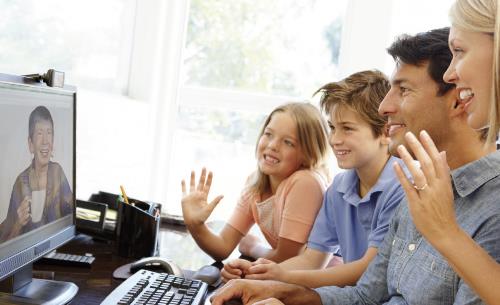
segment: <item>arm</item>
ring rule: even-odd
[[[409,202],[409,208],[414,222],[417,228],[422,234],[448,261],[457,274],[488,304],[500,304],[500,265],[478,244],[461,229],[455,218],[454,203],[449,170],[445,154],[439,153],[432,140],[427,133],[421,132],[419,140],[412,134],[407,134],[405,137],[415,155],[420,162],[421,168],[414,166],[413,159],[404,147],[397,149],[415,180],[415,185],[426,185],[425,189],[419,190],[415,189],[413,185],[406,177],[399,166],[395,166],[396,173],[404,189]]]
[[[495,261],[492,257],[465,232],[461,229],[445,239],[433,245],[448,261],[457,274],[489,305],[500,304],[500,290],[497,288],[500,287],[500,264]]]
[[[317,250],[307,247],[304,252],[297,256],[291,258],[279,264],[280,267],[285,270],[302,270],[321,269],[326,267],[331,257],[331,254]]]
[[[289,305],[322,305],[319,295],[316,292],[307,288],[295,285],[272,281],[231,280],[224,286],[215,293],[211,300],[211,305],[223,305],[225,301],[233,299],[240,299],[245,304],[252,304],[256,302],[270,298],[274,298],[278,299],[283,303]]]
[[[242,254],[252,257],[257,258],[265,258],[275,262],[281,262],[292,257],[294,257],[300,253],[304,246],[302,243],[295,242],[295,241],[280,237],[276,248],[272,249],[262,245],[257,238],[253,236],[247,235],[243,239],[239,249]],[[243,244],[244,240],[247,244]]]
[[[377,248],[369,248],[361,259],[345,264],[325,269],[315,270],[282,270],[279,265],[273,264],[263,264],[252,267],[249,270],[252,274],[245,276],[249,279],[273,279],[293,284],[301,285],[312,288],[327,286],[337,286],[341,287],[349,285],[355,285],[370,263],[377,253]]]
[[[220,234],[218,235],[212,232],[205,224],[205,222],[222,198],[222,196],[218,196],[210,203],[206,202],[210,190],[212,179],[212,173],[210,172],[207,177],[206,169],[203,169],[200,176],[197,187],[195,184],[195,173],[191,171],[189,195],[187,194],[185,182],[182,180],[182,189],[183,195],[182,202],[182,209],[185,222],[188,230],[199,247],[216,260],[223,260],[232,252],[242,237],[241,233],[229,225],[225,225]]]
[[[186,225],[193,238],[199,247],[217,261],[221,261],[228,257],[236,247],[243,236],[242,234],[231,226],[226,224],[220,233],[216,234],[209,229],[205,224],[198,225],[186,224]]]

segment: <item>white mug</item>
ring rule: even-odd
[[[46,190],[42,190],[38,191],[32,191],[31,202],[31,214],[32,222],[38,222],[41,220],[43,213],[45,204]]]

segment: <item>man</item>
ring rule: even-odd
[[[396,67],[391,80],[391,89],[380,106],[380,113],[388,116],[389,134],[391,138],[390,152],[397,155],[396,148],[401,144],[406,145],[404,135],[409,131],[418,135],[422,129],[428,132],[440,151],[446,151],[453,182],[456,214],[459,223],[475,241],[499,261],[500,255],[497,241],[500,234],[500,209],[493,191],[500,187],[500,152],[489,154],[495,150],[494,145],[485,146],[482,136],[468,127],[463,106],[458,102],[455,88],[443,82],[442,77],[450,62],[451,55],[447,45],[449,29],[440,29],[412,36],[403,36],[391,45],[388,51],[396,61]],[[466,283],[461,280],[442,257],[417,231],[411,219],[405,198],[396,212],[389,230],[377,255],[355,287],[342,288],[330,286],[312,290],[299,286],[274,282],[247,282],[243,280],[231,282],[217,293],[212,304],[220,305],[226,299],[241,298],[245,304],[275,296],[286,304],[424,304],[428,305],[453,304],[482,304],[480,300]]]

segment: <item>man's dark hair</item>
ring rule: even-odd
[[[449,65],[452,59],[452,55],[448,45],[449,27],[436,29],[426,32],[419,33],[413,36],[409,35],[403,35],[397,38],[395,42],[387,49],[388,53],[393,57],[395,61],[416,66],[420,66],[428,62],[428,72],[430,76],[438,85],[438,96],[442,96],[447,92],[454,87],[454,84],[447,83],[443,80],[443,76]]]

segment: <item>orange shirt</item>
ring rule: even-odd
[[[228,224],[244,235],[246,235],[254,223],[258,224],[264,236],[274,250],[277,246],[278,240],[280,237],[304,244],[307,242],[309,234],[322,203],[324,193],[327,186],[327,182],[325,178],[317,172],[310,170],[299,170],[280,183],[276,192],[273,196],[261,202],[261,195],[249,191],[243,192],[235,209],[228,222]]]

